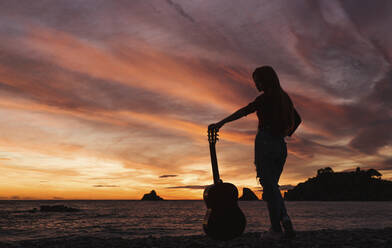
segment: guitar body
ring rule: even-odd
[[[233,184],[220,182],[209,186],[204,190],[203,197],[207,207],[207,212],[204,219],[203,228],[206,234],[212,238],[218,240],[228,240],[241,235],[245,229],[246,223],[246,219],[238,204],[238,190]]]

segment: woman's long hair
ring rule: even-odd
[[[262,117],[266,122],[268,119],[268,124],[271,125],[271,131],[277,135],[286,136],[289,134],[294,127],[295,123],[294,116],[294,109],[293,104],[290,98],[286,92],[282,89],[277,75],[273,68],[269,66],[263,66],[255,69],[252,76],[260,81],[263,86],[265,98],[265,103],[263,107],[266,111],[262,111],[267,115]]]

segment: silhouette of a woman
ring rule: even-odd
[[[283,237],[281,222],[287,237],[291,238],[295,236],[292,224],[286,210],[285,204],[280,192],[278,183],[287,155],[287,146],[284,137],[292,135],[302,120],[295,109],[291,100],[287,93],[282,89],[277,75],[273,68],[268,66],[257,67],[252,76],[258,91],[264,91],[255,100],[219,122],[209,125],[209,129],[213,128],[219,130],[225,123],[233,121],[256,111],[259,120],[258,131],[255,139],[254,162],[256,167],[257,177],[263,188],[263,199],[267,204],[271,224],[271,228],[261,237],[264,238],[278,239]]]

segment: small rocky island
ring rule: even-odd
[[[157,195],[155,191],[156,190],[152,190],[150,193],[144,194],[144,195],[141,200],[146,201],[160,201],[164,200],[164,199]]]
[[[82,211],[79,209],[70,207],[62,205],[51,205],[53,206],[47,205],[44,205],[40,206],[40,211],[43,212],[77,212]]]
[[[62,205],[44,205],[40,206],[40,212],[78,212],[82,210],[80,209],[74,208]],[[33,213],[38,212],[37,208],[33,208],[32,210],[28,210],[28,212],[32,212]]]
[[[318,169],[316,177],[310,178],[305,182],[299,184],[292,189],[285,192],[284,197],[285,200],[298,201],[392,201],[392,181],[384,180],[381,179],[381,173],[374,169],[362,170],[358,167],[355,171],[349,172],[335,172],[329,167]]]
[[[248,188],[243,188],[243,193],[241,197],[238,199],[241,201],[252,201],[259,200],[258,198],[252,190]]]

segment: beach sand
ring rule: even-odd
[[[260,233],[245,233],[240,237],[227,242],[219,241],[214,241],[203,235],[187,236],[171,236],[156,238],[152,237],[132,239],[114,238],[105,238],[86,236],[79,236],[63,237],[48,239],[42,239],[28,240],[11,243],[5,243],[0,241],[0,248],[15,247],[43,247],[47,248],[52,247],[73,247],[71,248],[86,247],[102,248],[105,247],[160,247],[187,247],[191,248],[204,247],[278,247],[319,248],[326,247],[340,248],[363,247],[392,248],[392,227],[381,229],[363,229],[341,230],[333,230],[329,229],[313,231],[307,231],[297,232],[297,237],[291,241],[284,240],[280,241],[260,241]]]

